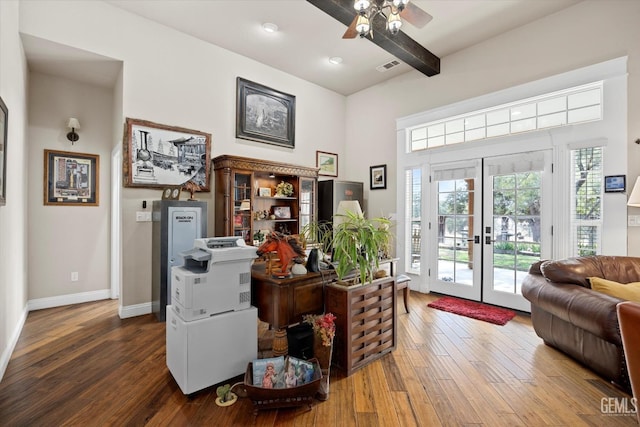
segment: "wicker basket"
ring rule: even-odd
[[[310,410],[321,383],[322,375],[321,368],[316,358],[308,360],[314,365],[314,376],[312,381],[297,387],[276,389],[269,389],[257,386],[253,386],[253,366],[251,362],[248,365],[245,374],[244,385],[247,395],[254,404],[254,414],[263,409],[270,409],[301,406],[308,405]]]

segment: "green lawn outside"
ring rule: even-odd
[[[451,249],[439,248],[439,259],[443,260],[461,262],[468,262],[468,254],[467,250],[458,250],[454,260],[454,250]],[[528,271],[530,266],[541,259],[537,256],[518,254],[516,260],[516,269],[519,271]],[[514,254],[494,254],[494,266],[497,268],[513,269],[514,263]]]

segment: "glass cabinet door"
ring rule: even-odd
[[[252,174],[248,172],[244,173],[238,172],[234,173],[232,193],[233,199],[233,216],[232,220],[234,236],[241,236],[247,244],[252,244],[251,227],[251,214]]]
[[[299,230],[301,230],[310,223],[316,220],[316,213],[317,209],[316,205],[317,195],[317,181],[312,178],[300,178],[299,216]]]

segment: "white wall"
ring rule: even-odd
[[[371,213],[388,212],[396,206],[396,126],[395,119],[496,91],[622,56],[628,55],[628,127],[627,131],[628,163],[626,172],[630,183],[640,174],[640,146],[632,142],[640,136],[640,98],[634,95],[640,92],[640,27],[636,24],[640,18],[640,1],[594,1],[586,0],[574,6],[459,52],[442,59],[441,75],[428,78],[417,72],[409,72],[390,81],[350,96],[347,101],[347,120],[346,137],[349,142],[344,158],[350,179],[364,181],[368,189],[368,166],[388,163],[388,190],[367,191],[368,208]],[[628,243],[628,255],[640,256],[640,227],[629,228]],[[640,214],[640,208],[629,208],[629,214]]]
[[[29,81],[29,158],[33,159],[29,166],[28,205],[29,229],[29,280],[28,293],[30,309],[55,305],[56,297],[78,294],[88,294],[86,300],[109,297],[109,243],[111,198],[110,183],[113,97],[110,89],[81,83],[58,77],[32,72]],[[45,149],[99,155],[98,194],[99,206],[65,206],[43,205],[44,180],[36,178],[44,176],[44,166],[43,153]],[[66,122],[69,117],[76,117],[80,120],[79,140],[73,146],[66,136]],[[78,272],[79,280],[71,282],[71,272]]]
[[[26,316],[27,292],[27,201],[28,162],[26,136],[27,112],[26,108],[27,86],[27,68],[25,58],[18,35],[18,16],[19,10],[17,1],[0,1],[0,94],[9,111],[8,121],[7,168],[7,202],[5,206],[0,206],[0,378],[2,377]]]
[[[329,151],[343,156],[346,102],[345,97],[259,63],[141,18],[101,2],[53,1],[29,1],[20,3],[20,32],[123,61],[122,105],[113,107],[115,116],[130,117],[212,133],[212,158],[223,153],[278,161],[307,166],[315,166],[315,150]],[[235,139],[235,124],[236,80],[239,76],[296,96],[296,148],[292,150]],[[137,189],[124,188],[121,200],[123,248],[121,304],[125,307],[146,307],[151,300],[151,223],[135,223],[135,212],[142,210],[142,201],[146,200],[149,211],[152,200],[160,198],[159,189]],[[209,203],[209,235],[213,235],[214,198],[212,193],[199,193],[198,198]]]

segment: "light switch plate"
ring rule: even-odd
[[[628,218],[628,226],[631,227],[640,227],[640,215],[629,215]]]
[[[140,211],[136,212],[136,222],[151,222],[151,212],[143,212]]]

